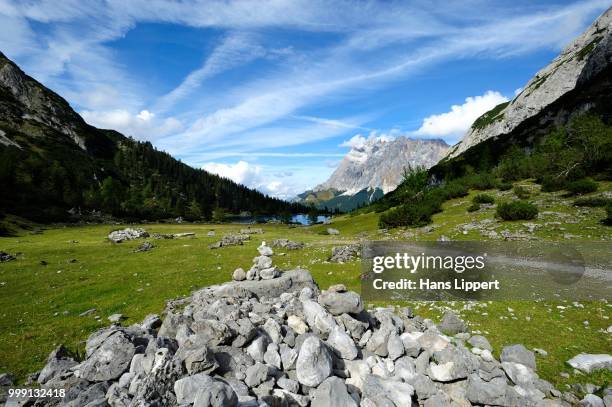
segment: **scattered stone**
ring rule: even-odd
[[[123,314],[118,313],[110,315],[107,319],[112,323],[117,323],[127,318],[123,316]]]
[[[455,312],[451,311],[446,311],[444,314],[440,323],[437,328],[442,332],[449,335],[454,335],[459,333],[466,332],[466,326],[463,320],[462,321]]]
[[[232,277],[232,279],[235,281],[242,281],[246,279],[246,274],[242,268],[238,268],[233,272]]]
[[[586,354],[582,353],[578,355],[567,361],[568,364],[574,368],[579,370],[585,373],[590,373],[594,371],[603,369],[612,370],[612,355],[606,354]]]
[[[301,242],[297,242],[291,241],[287,239],[277,239],[272,241],[271,246],[272,247],[278,247],[283,248],[289,250],[295,250],[304,248],[305,244]]]
[[[323,381],[314,392],[312,398],[311,407],[358,407],[357,402],[351,396],[344,381],[338,377],[332,376]]]
[[[261,256],[272,256],[273,254],[273,249],[268,246],[267,246],[265,242],[262,242],[262,243],[257,249]]]
[[[240,234],[236,235],[226,235],[219,241],[208,246],[210,249],[214,249],[229,246],[239,245],[243,245],[245,241],[250,239],[250,235]]]
[[[16,257],[10,254],[3,251],[0,251],[0,262],[6,262],[11,261],[16,259]]]
[[[152,243],[145,241],[137,247],[134,251],[135,252],[144,252],[149,251],[155,247]]]
[[[346,245],[348,246],[334,247],[332,249],[332,253],[328,260],[329,262],[343,263],[348,262],[360,257],[360,253],[361,249],[359,245]]]
[[[240,234],[248,235],[255,234],[262,234],[264,233],[263,229],[259,228],[252,228],[248,227],[250,228],[245,228],[240,230]]]
[[[135,229],[131,228],[127,228],[125,229],[112,231],[108,236],[108,239],[115,243],[120,243],[127,240],[132,240],[141,238],[145,238],[149,237],[149,233],[140,227]]]
[[[172,235],[175,238],[189,237],[193,237],[197,234],[194,232],[184,232],[180,233],[176,233]]]
[[[338,235],[340,233],[337,229],[331,228],[327,228],[326,232],[327,232],[328,235]]]
[[[85,311],[78,315],[81,317],[89,316],[90,315],[94,314],[97,310],[96,308],[92,308]]]

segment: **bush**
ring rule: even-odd
[[[435,202],[418,201],[414,203],[406,204],[391,209],[381,214],[379,220],[379,226],[383,228],[403,226],[407,226],[416,227],[423,226],[431,222],[431,217],[434,213],[439,212],[440,207],[435,205]]]
[[[510,183],[503,182],[499,182],[497,185],[497,188],[501,191],[506,191],[512,189],[513,185]]]
[[[480,204],[475,202],[472,205],[467,208],[467,211],[470,212],[474,212],[479,210],[480,208]]]
[[[591,179],[587,178],[583,179],[570,182],[566,185],[566,190],[572,195],[577,195],[589,193],[597,191],[598,187],[597,183]]]
[[[495,200],[493,196],[488,194],[477,194],[471,201],[475,204],[481,204],[483,203],[488,204],[492,204],[496,201]]]
[[[518,186],[514,186],[513,191],[514,193],[518,198],[523,200],[529,198],[530,195],[528,190],[521,186],[517,185]]]
[[[523,201],[514,201],[502,203],[497,206],[497,216],[505,220],[528,220],[533,219],[538,215],[538,210],[536,206],[527,202]]]
[[[606,206],[606,211],[607,217],[602,220],[602,223],[605,225],[612,226],[612,203],[608,203]]]
[[[605,207],[610,204],[612,204],[612,199],[603,197],[587,197],[579,198],[574,201],[574,206],[589,207]]]
[[[471,188],[478,190],[483,190],[494,189],[497,185],[497,181],[493,175],[489,173],[484,173],[473,175],[467,178],[467,182]]]
[[[566,184],[565,180],[550,176],[544,176],[541,181],[541,192],[552,192],[561,190],[565,188]]]

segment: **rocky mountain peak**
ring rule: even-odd
[[[462,141],[450,149],[447,158],[454,158],[479,143],[491,138],[510,133],[527,120],[538,117],[562,97],[585,85],[610,66],[612,59],[612,7],[604,13],[581,35],[573,41],[547,66],[538,72],[525,86],[521,93],[510,102],[499,105],[476,120],[464,137]],[[577,106],[573,111],[589,110],[588,102],[583,106]],[[540,121],[546,121],[545,117]]]
[[[0,52],[0,91],[4,98],[13,98],[20,107],[20,111],[13,110],[1,112],[10,118],[9,122],[18,123],[24,120],[32,120],[43,124],[67,136],[81,148],[85,149],[85,139],[79,136],[79,132],[88,127],[78,114],[74,112],[66,100],[43,86],[25,73],[15,64]]]
[[[401,181],[403,169],[409,165],[417,165],[429,168],[445,155],[448,148],[447,144],[441,140],[424,140],[401,137],[396,138],[371,136],[359,143],[355,143],[328,180],[316,187],[315,191],[332,189],[343,191],[347,194],[354,194],[366,188],[380,188],[386,193],[396,188]]]

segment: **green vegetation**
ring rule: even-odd
[[[359,212],[334,218],[332,226],[341,232],[336,236],[320,235],[329,226],[293,227],[282,225],[261,225],[266,234],[254,237],[243,246],[228,247],[212,251],[206,247],[226,233],[236,233],[242,226],[229,224],[156,224],[140,225],[152,233],[196,232],[196,238],[155,240],[156,249],[145,253],[132,253],[142,240],[113,245],[104,238],[116,225],[52,228],[35,235],[23,230],[17,237],[0,238],[0,249],[12,253],[20,252],[15,261],[0,264],[0,312],[0,372],[11,371],[23,381],[28,374],[41,368],[48,354],[58,343],[66,343],[71,349],[83,351],[85,338],[93,331],[108,324],[106,317],[117,312],[128,316],[127,324],[138,322],[147,314],[162,312],[166,300],[186,295],[200,287],[227,281],[235,268],[249,266],[261,240],[284,238],[307,243],[307,248],[276,257],[275,261],[283,270],[300,266],[311,271],[318,284],[324,289],[335,283],[343,283],[351,290],[360,291],[361,264],[357,261],[344,264],[326,263],[332,247],[357,242],[363,238],[370,240],[436,240],[443,235],[455,240],[487,240],[475,229],[464,235],[459,226],[468,222],[495,218],[495,209],[484,207],[466,217],[466,209],[480,192],[472,190],[465,196],[452,198],[442,203],[440,211],[432,215],[433,231],[417,228],[397,228],[383,234],[377,231],[379,214],[375,212]],[[591,382],[599,386],[612,381],[612,374],[604,371],[588,375],[576,375],[564,362],[580,352],[609,353],[609,334],[604,332],[610,324],[606,304],[599,302],[580,302],[580,308],[569,302],[544,302],[516,301],[487,303],[485,316],[477,308],[463,309],[461,303],[411,303],[417,314],[439,322],[444,307],[454,307],[470,325],[470,329],[482,331],[491,342],[498,356],[503,346],[521,342],[529,348],[543,348],[549,356],[538,358],[538,373],[561,389],[567,384]],[[560,241],[566,233],[578,236],[575,241],[608,241],[610,228],[600,222],[607,215],[604,207],[575,207],[572,199],[560,193],[539,192],[535,188],[531,198],[555,214],[541,216],[531,222],[541,225],[551,221],[562,221],[559,225],[536,228],[532,236],[540,240]],[[520,222],[502,222],[497,230],[506,229],[514,233],[525,229]],[[512,195],[506,192],[489,189],[488,193],[498,202]],[[96,321],[92,316],[78,317],[81,312],[95,307],[102,320]],[[601,191],[612,191],[612,182],[601,181]],[[569,373],[569,380],[559,376],[560,371]],[[509,317],[508,307],[513,309],[516,320]],[[521,180],[521,184],[535,187],[531,181]],[[206,236],[209,229],[217,232],[215,237]],[[579,223],[567,222],[579,218]]]
[[[576,206],[589,207],[605,207],[612,203],[612,199],[601,196],[595,197],[582,197],[575,200],[573,204]]]
[[[480,210],[481,207],[479,203],[474,203],[468,207],[467,210],[469,212],[474,212]]]
[[[495,198],[492,195],[488,194],[479,194],[473,197],[472,201],[473,203],[482,204],[482,203],[487,204],[492,204],[495,202]]]
[[[494,122],[503,118],[503,114],[499,114],[509,105],[510,102],[505,102],[496,106],[476,119],[472,125],[472,129],[482,129]]]
[[[569,193],[571,195],[581,195],[591,193],[597,191],[598,187],[597,183],[591,179],[586,178],[579,180],[568,182],[565,188]]]
[[[597,37],[590,42],[580,50],[577,54],[577,58],[580,62],[581,61],[586,57],[594,50],[597,45],[603,38],[603,36],[599,36],[601,37]]]
[[[538,210],[536,206],[530,203],[523,201],[513,201],[511,202],[505,202],[498,204],[496,212],[499,217],[505,220],[530,220],[535,218],[538,214]]]
[[[528,199],[530,195],[528,190],[522,186],[518,185],[513,186],[513,191],[516,197],[522,200]]]
[[[501,191],[506,191],[512,189],[513,187],[512,183],[506,182],[499,182],[497,186],[497,188]]]

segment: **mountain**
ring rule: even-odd
[[[0,184],[4,188],[0,198],[0,212],[17,215],[39,221],[65,220],[71,214],[96,210],[117,216],[141,219],[157,219],[181,216],[195,219],[210,218],[214,209],[219,208],[232,212],[248,211],[262,213],[299,212],[308,209],[299,205],[272,198],[226,179],[189,166],[154,148],[150,143],[136,141],[115,131],[99,129],[89,125],[71,108],[67,101],[26,74],[0,52]]]
[[[343,159],[327,181],[317,186],[311,191],[306,191],[298,196],[301,202],[315,205],[321,208],[338,209],[342,211],[347,211],[374,201],[396,188],[401,181],[404,169],[408,166],[421,166],[429,168],[445,155],[449,147],[443,140],[430,140],[410,139],[405,137],[389,138],[372,136],[352,146],[349,152]]]
[[[441,164],[447,167],[449,162],[461,156],[468,161],[481,156],[484,149],[502,151],[515,143],[528,147],[539,136],[558,126],[567,124],[574,116],[587,111],[599,114],[604,113],[612,100],[610,73],[610,64],[612,60],[612,7],[603,14],[581,35],[573,41],[547,66],[538,72],[512,101],[497,106],[477,119],[465,135],[461,142],[451,148]]]
[[[582,34],[570,44],[547,66],[538,72],[512,101],[499,105],[475,120],[461,142],[451,148],[446,156],[427,171],[413,171],[395,190],[363,210],[381,212],[379,225],[383,227],[406,226],[421,226],[431,222],[433,215],[441,211],[445,201],[467,195],[469,190],[505,190],[512,187],[513,182],[529,179],[535,181],[543,192],[565,191],[567,195],[595,192],[599,187],[599,181],[612,181],[612,7],[604,13]],[[526,208],[533,203],[518,188],[513,194],[523,200]],[[605,199],[600,199],[592,205],[607,206],[608,215],[612,208]]]

